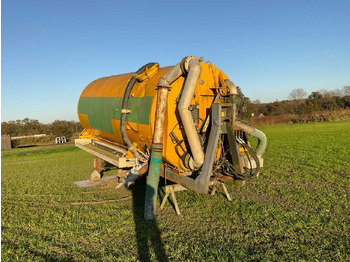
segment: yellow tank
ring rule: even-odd
[[[83,91],[80,97],[78,105],[78,116],[84,130],[80,137],[103,141],[115,146],[125,147],[121,133],[120,120],[122,109],[122,102],[126,87],[134,73],[128,73],[98,79],[90,83]],[[160,66],[156,63],[148,67],[145,72],[135,76],[136,82],[131,91],[128,103],[128,113],[126,119],[126,132],[129,139],[136,147],[136,149],[146,153],[146,148],[150,149],[152,144],[157,97],[157,85],[161,77],[173,67],[158,68]],[[164,130],[163,157],[162,161],[168,163],[182,172],[189,170],[181,157],[186,149],[186,144],[183,135],[184,132],[177,109],[178,100],[186,77],[184,74],[171,84],[167,102],[166,121]],[[200,62],[201,72],[191,103],[191,108],[197,130],[202,126],[207,118],[209,110],[216,95],[220,92],[224,95],[228,92],[224,81],[229,79],[220,69],[216,68],[214,64]],[[127,157],[133,157],[129,151]],[[220,153],[220,147],[216,150]],[[178,141],[183,141],[179,145]]]
[[[266,144],[266,136],[259,130],[240,120],[238,112],[243,108],[240,103],[243,96],[238,89],[223,72],[209,62],[204,63],[202,58],[190,56],[182,59],[180,63],[170,67],[159,68],[158,63],[150,63],[142,67],[134,73],[125,74],[101,78],[92,82],[83,91],[78,102],[78,115],[84,130],[75,143],[78,147],[94,155],[94,171],[91,176],[91,180],[101,179],[101,173],[105,168],[105,164],[109,163],[122,168],[131,168],[127,175],[118,178],[127,186],[147,171],[147,183],[145,199],[145,219],[154,219],[156,208],[159,176],[200,193],[207,193],[211,181],[231,177],[242,180],[256,176],[263,164],[262,159]],[[247,134],[258,139],[258,144],[254,152],[251,148]]]

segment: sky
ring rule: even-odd
[[[350,1],[275,0],[207,1],[155,1],[59,0],[2,0],[1,19],[1,122],[27,118],[36,119],[43,123],[49,123],[55,120],[77,120],[77,102],[82,91],[92,81],[101,77],[133,72],[148,62],[157,62],[162,66],[176,65],[185,56],[193,55],[204,57],[205,61],[210,61],[225,72],[236,85],[240,86],[243,93],[252,100],[260,99],[261,103],[287,99],[291,89],[302,88],[308,93],[322,89],[340,89],[350,83]]]

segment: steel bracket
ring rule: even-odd
[[[194,179],[187,176],[181,175],[168,168],[163,165],[160,175],[165,178],[169,180],[179,184],[183,186],[203,194],[208,192],[209,188],[209,183],[212,172],[213,165],[220,134],[221,128],[221,114],[222,108],[221,104],[217,103],[213,103],[211,109],[211,128],[207,145],[204,158],[204,163],[198,176]],[[190,175],[191,173],[187,174]]]

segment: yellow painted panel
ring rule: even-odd
[[[88,120],[88,116],[86,114],[82,114],[78,113],[78,117],[81,124],[84,129],[90,129],[91,127]]]

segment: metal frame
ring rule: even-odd
[[[102,142],[89,139],[82,138],[80,139],[75,139],[75,146],[76,146],[85,151],[105,161],[118,167],[124,168],[127,167],[134,167],[137,162],[138,161],[134,158],[128,158],[124,157],[125,153],[121,150]],[[123,155],[121,156],[118,155]]]
[[[212,172],[213,165],[220,134],[221,128],[221,116],[222,108],[221,104],[217,103],[213,103],[211,110],[211,128],[205,154],[204,163],[200,173],[195,179],[193,179],[187,176],[181,175],[163,165],[160,174],[164,178],[196,191],[200,193],[204,193],[208,192],[209,188],[209,183]],[[191,174],[190,172],[187,174]]]

